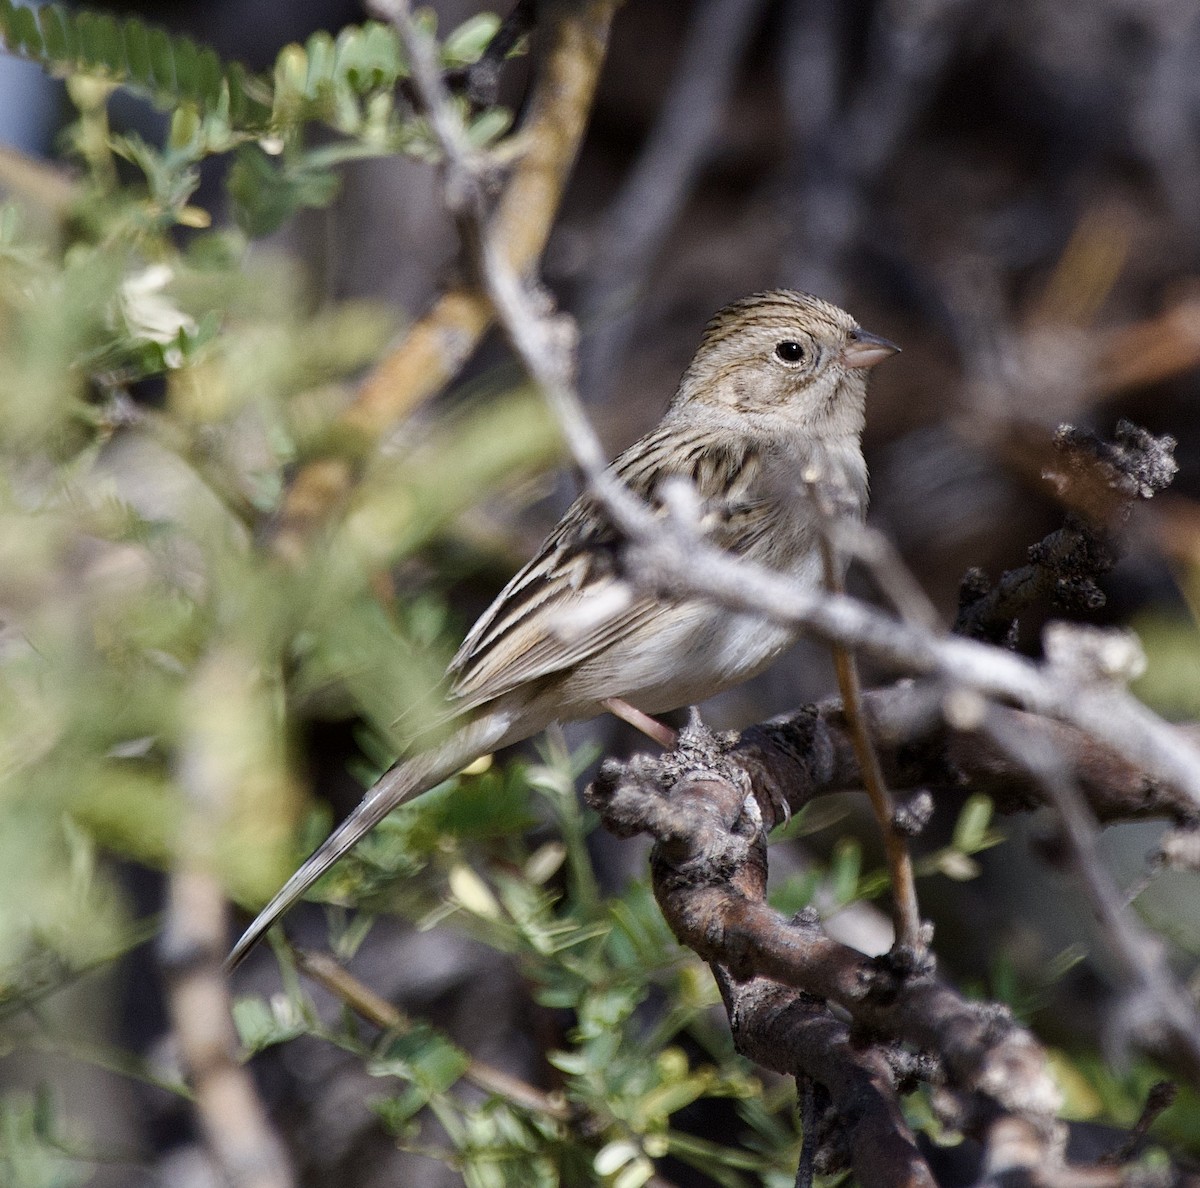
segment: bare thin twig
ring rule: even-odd
[[[487,221],[483,177],[488,162],[472,149],[441,78],[432,44],[413,21],[408,0],[377,0],[395,23],[411,60],[414,82],[430,115],[432,127],[444,153],[445,202],[458,221],[466,242],[474,249],[479,278],[496,315],[526,369],[541,388],[588,483],[620,528],[628,533],[653,532],[654,516],[609,472],[605,452],[586,415],[573,385],[573,362],[577,336],[572,322],[555,314],[548,295],[523,282],[509,252],[502,248],[496,225]]]
[[[920,917],[911,856],[905,837],[896,826],[896,808],[884,777],[879,759],[867,729],[862,700],[862,690],[856,662],[848,650],[840,645],[833,648],[834,661],[846,714],[851,726],[855,747],[863,777],[863,783],[881,831],[892,889],[897,946],[918,955],[926,948]]]
[[[1102,926],[1102,933],[1132,992],[1122,1022],[1134,1039],[1195,1085],[1200,1085],[1200,1014],[1192,997],[1171,973],[1162,943],[1138,924],[1097,849],[1098,828],[1076,781],[1058,753],[1049,747],[1030,747],[1027,738],[1018,744],[1007,722],[988,715],[982,724],[983,730],[1016,761],[1024,763],[1051,793],[1067,844],[1091,906]]]
[[[412,1022],[408,1017],[353,976],[329,954],[293,947],[292,952],[298,969],[338,998],[363,1019],[381,1029],[403,1034],[411,1030]],[[570,1110],[561,1098],[544,1092],[484,1062],[472,1058],[462,1077],[485,1092],[502,1098],[521,1108],[539,1112],[561,1121],[570,1117]]]
[[[1171,1107],[1178,1094],[1178,1088],[1173,1082],[1159,1081],[1152,1085],[1148,1093],[1140,1116],[1124,1142],[1117,1148],[1103,1157],[1100,1162],[1108,1166],[1118,1166],[1132,1158],[1154,1124],[1163,1112]]]
[[[831,525],[831,534],[838,551],[860,562],[870,575],[877,589],[891,604],[896,613],[908,622],[938,633],[941,626],[941,619],[934,605],[891,541],[881,532],[857,520],[844,518]]]
[[[866,791],[882,836],[893,897],[895,940],[897,948],[919,957],[925,948],[911,856],[906,838],[897,827],[895,805],[887,785],[878,756],[868,730],[863,708],[861,683],[855,658],[850,649],[835,643],[831,649],[844,708],[850,727]],[[818,480],[808,484],[812,507],[817,521],[826,588],[835,595],[845,595],[843,568],[835,554],[831,509]]]
[[[540,61],[526,119],[519,132],[521,151],[497,201],[490,226],[509,266],[522,274],[532,268],[543,251],[589,117],[617,0],[582,0],[578,3],[558,2],[544,5],[548,45]],[[491,301],[472,279],[447,289],[368,376],[341,420],[341,427],[361,452],[374,446],[389,429],[449,382],[466,362],[493,320]],[[274,530],[273,544],[286,558],[302,552],[308,540],[350,490],[356,476],[356,458],[351,455],[320,459],[304,467],[293,480]]]

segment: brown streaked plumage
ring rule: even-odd
[[[590,495],[574,502],[533,559],[514,577],[473,627],[450,666],[449,717],[462,723],[446,740],[393,766],[367,794],[354,812],[294,874],[241,938],[228,959],[235,965],[278,917],[389,811],[449,777],[482,754],[535,734],[552,722],[594,716],[613,698],[651,714],[695,703],[757,674],[796,637],[792,628],[692,599],[660,599],[634,589],[620,576],[617,535]],[[757,294],[733,303],[713,317],[661,423],[617,458],[611,468],[634,493],[654,505],[665,479],[680,476],[693,483],[703,510],[703,527],[713,543],[813,587],[822,581],[820,552],[804,476],[815,467],[836,490],[847,514],[865,514],[868,480],[861,450],[867,370],[898,348],[860,328],[847,312],[808,294],[783,290]]]

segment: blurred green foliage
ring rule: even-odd
[[[596,821],[580,807],[575,780],[592,756],[571,756],[551,737],[541,765],[464,777],[397,811],[323,882],[323,893],[336,902],[398,910],[424,928],[449,924],[511,957],[547,1021],[562,1020],[561,1045],[546,1056],[562,1078],[560,1096],[571,1108],[572,1121],[495,1096],[481,1102],[452,1091],[470,1061],[450,1040],[428,1026],[365,1038],[356,1023],[323,1024],[284,950],[286,997],[241,999],[235,1012],[243,1040],[253,1050],[314,1033],[356,1055],[382,1084],[375,1111],[401,1145],[451,1162],[472,1188],[599,1182],[637,1188],[653,1173],[653,1159],[673,1154],[728,1187],[793,1184],[800,1139],[792,1118],[793,1090],[778,1077],[768,1089],[753,1068],[734,1054],[727,1028],[712,1013],[720,998],[705,965],[673,940],[646,885],[638,883],[608,898],[599,892],[585,840]],[[702,1098],[727,1097],[736,1101],[744,1134],[735,1146],[712,1142],[678,1128],[675,1117]],[[433,1148],[425,1120],[432,1115],[441,1126],[440,1146]],[[343,956],[362,938],[358,928],[340,937]]]
[[[99,855],[105,850],[165,868],[183,848],[203,854],[237,900],[260,901],[290,867],[307,797],[297,773],[297,745],[307,720],[329,716],[360,719],[393,755],[419,725],[448,653],[444,615],[432,596],[396,608],[372,583],[446,533],[464,508],[541,470],[559,454],[557,434],[533,393],[519,388],[463,403],[432,427],[398,432],[385,455],[353,459],[363,472],[350,503],[304,556],[283,561],[269,544],[291,469],[308,457],[345,447],[338,421],[355,377],[378,357],[397,328],[393,312],[362,303],[318,304],[293,264],[252,243],[301,209],[333,200],[339,162],[363,155],[433,153],[422,123],[395,94],[406,67],[393,30],[372,24],[283,49],[272,76],[260,78],[143,24],[48,6],[35,12],[0,3],[0,41],[63,76],[77,113],[61,139],[75,172],[0,170],[0,570],[0,1007],[26,1001],[32,969],[70,975],[133,941],[121,896]],[[110,127],[107,101],[117,84],[149,96],[170,112],[161,145]],[[236,226],[221,227],[194,201],[206,160],[232,156],[225,192]],[[479,53],[497,24],[483,16],[451,35],[445,60],[456,67]],[[481,134],[502,132],[506,113],[491,110]]]
[[[1134,692],[1156,710],[1171,719],[1188,720],[1200,716],[1200,682],[1196,679],[1200,668],[1200,632],[1195,618],[1180,614],[1147,612],[1138,616],[1133,625],[1139,636],[1147,659],[1146,673],[1133,684]]]
[[[49,1095],[43,1092],[36,1094],[14,1093],[0,1099],[0,1181],[12,1188],[74,1188],[87,1179],[87,1163],[77,1159],[68,1142],[58,1131],[59,1124]]]

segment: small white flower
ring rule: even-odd
[[[162,293],[174,276],[172,269],[164,264],[153,264],[127,277],[120,288],[119,305],[122,318],[131,336],[138,340],[158,343],[169,348],[165,353],[167,365],[176,367],[182,364],[182,354],[177,347],[170,349],[170,345],[176,341],[181,330],[187,334],[194,334],[198,328],[195,320],[178,308]]]

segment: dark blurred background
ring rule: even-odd
[[[1170,493],[1133,524],[1096,621],[1137,625],[1152,660],[1142,692],[1158,709],[1181,718],[1200,712],[1200,653],[1192,614],[1200,587],[1200,70],[1200,9],[1190,0],[630,0],[620,13],[589,135],[547,256],[544,277],[584,331],[580,383],[613,453],[657,420],[712,311],[743,293],[781,285],[808,289],[837,302],[904,348],[872,381],[866,446],[872,477],[872,521],[894,541],[948,622],[967,566],[998,575],[1063,518],[1040,471],[1051,433],[1063,421],[1110,434],[1119,416],[1178,439],[1180,472]],[[1090,920],[1037,817],[1004,823],[1009,842],[981,856],[981,876],[967,883],[927,878],[920,888],[947,975],[990,993],[1016,985],[1051,1044],[1092,1039],[1110,989],[1102,952],[1047,986],[1047,972],[1089,938]],[[333,208],[303,216],[270,244],[304,259],[314,299],[371,296],[416,315],[456,268],[456,247],[431,167],[404,159],[352,164]],[[447,1027],[479,1057],[519,1068],[529,1059],[527,1000],[497,956],[441,931],[412,937],[399,926],[376,928],[356,967],[369,984]],[[307,1151],[310,1184],[452,1184],[457,1176],[429,1160],[400,1164],[364,1107],[364,1075],[353,1062],[307,1039],[259,1062],[266,1095],[292,1140]],[[353,3],[233,1],[123,6],[263,68],[285,42],[365,17]],[[182,1107],[170,1098],[107,1083],[92,1106],[157,1153],[145,1183],[210,1184]],[[479,508],[467,526],[493,560],[459,592],[464,627],[550,526],[572,489],[563,478],[515,521],[505,508]],[[819,648],[800,647],[754,686],[728,695],[708,711],[715,725],[740,726],[833,692],[831,667]],[[48,152],[61,97],[35,68],[0,58],[0,140]],[[1143,899],[1141,908],[1191,952],[1200,944],[1195,880],[1167,875]],[[146,1051],[165,1027],[149,964],[124,991],[127,1037]],[[339,773],[346,740],[334,731],[311,742],[338,813],[354,801],[358,786]],[[1136,880],[1155,830],[1126,825],[1104,839],[1122,882]],[[879,951],[890,941],[883,915],[857,907],[840,926],[851,942]],[[614,881],[642,871],[636,847],[602,842]],[[476,376],[512,369],[501,342],[488,342],[475,365]],[[944,840],[961,805],[946,796],[924,845]],[[519,109],[529,64],[511,64],[502,96]],[[450,0],[433,5],[447,29],[481,6]],[[259,953],[246,982],[269,990],[276,975],[269,954]],[[133,124],[159,118],[133,101],[114,101],[115,118]],[[627,746],[609,723],[572,733]],[[1021,647],[1036,652],[1040,619],[1022,624]],[[800,853],[772,855],[776,872],[805,861]],[[127,1167],[93,1182],[126,1183]]]

